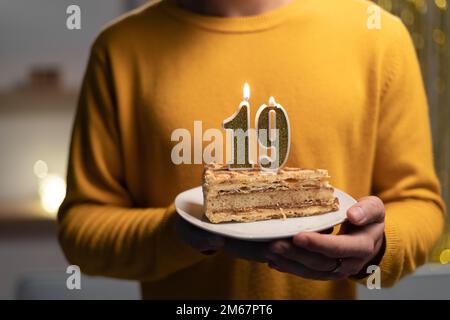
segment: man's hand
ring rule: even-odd
[[[371,196],[361,199],[347,211],[348,222],[344,226],[345,234],[334,235],[311,232],[300,233],[294,236],[292,241],[286,240],[275,241],[269,246],[272,254],[269,260],[269,266],[279,271],[294,274],[306,278],[320,280],[335,280],[358,274],[367,264],[379,256],[384,240],[384,223],[385,211],[383,202],[377,197]]]
[[[187,244],[193,248],[205,254],[211,254],[223,248],[225,244],[225,238],[215,234],[201,229],[185,221],[181,217],[177,216],[175,222],[175,229],[179,237]]]
[[[238,240],[224,237],[215,234],[201,229],[190,224],[179,217],[176,217],[176,223],[175,227],[178,235],[183,241],[193,248],[205,254],[212,254],[220,250],[235,258],[243,259],[260,262],[267,262],[269,254],[269,247],[267,242],[255,242]]]

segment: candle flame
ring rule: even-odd
[[[244,85],[243,90],[243,94],[244,100],[248,101],[250,97],[250,88],[247,82]]]
[[[269,106],[275,106],[276,104],[275,98],[272,96],[269,98]]]

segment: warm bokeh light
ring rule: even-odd
[[[442,30],[438,29],[434,29],[432,34],[434,42],[436,42],[438,44],[443,46],[445,44],[446,38],[445,34]]]
[[[401,11],[400,16],[402,20],[406,25],[411,26],[413,25],[415,21],[415,17],[413,12],[408,8],[405,8]]]
[[[56,213],[64,198],[66,193],[66,184],[63,178],[57,175],[52,174],[48,175],[40,181],[39,192],[42,208],[48,213],[52,215]]]
[[[447,1],[445,0],[435,0],[435,3],[438,8],[442,10],[445,10],[447,7]]]
[[[392,0],[379,0],[377,1],[379,5],[386,9],[386,10],[391,11],[392,9],[393,3],[392,5]]]
[[[446,264],[450,262],[450,249],[446,249],[442,251],[439,258],[441,263],[442,264]]]
[[[46,177],[48,173],[48,166],[46,162],[42,160],[37,160],[34,165],[33,168],[34,173],[38,178],[42,179]]]

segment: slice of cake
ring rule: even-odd
[[[334,197],[334,189],[329,183],[328,171],[323,169],[311,170],[285,167],[275,172],[263,171],[257,168],[250,170],[240,171],[228,170],[228,166],[212,164],[205,167],[203,179],[203,189],[205,213],[208,219],[213,223],[236,221],[243,222],[294,217],[310,216],[338,210],[339,206],[338,199]]]

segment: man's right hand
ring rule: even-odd
[[[261,262],[267,262],[271,255],[274,255],[269,252],[268,242],[258,242],[238,240],[221,236],[201,229],[187,222],[180,217],[176,217],[176,230],[180,238],[191,247],[205,254],[211,254],[217,251],[221,251],[235,258]]]
[[[222,249],[225,244],[225,238],[221,236],[215,234],[201,229],[185,221],[181,217],[177,216],[175,224],[175,229],[179,237],[187,244],[193,248],[205,254],[210,254]]]

